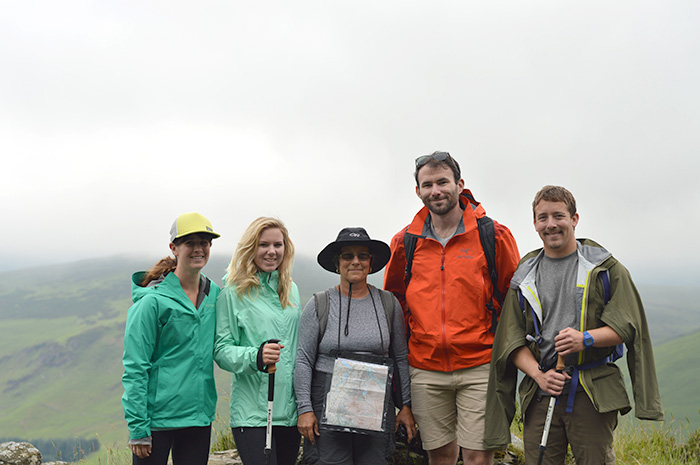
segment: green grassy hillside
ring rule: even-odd
[[[697,299],[698,288],[646,286],[640,285],[640,294],[642,295],[653,340],[657,344],[682,336],[700,328],[700,304]]]
[[[124,323],[130,304],[130,276],[133,271],[148,268],[158,257],[140,259],[114,257],[107,259],[89,260],[63,265],[0,273],[0,404],[0,437],[42,438],[75,437],[91,438],[98,435],[103,445],[119,450],[125,448],[128,435],[120,404]],[[324,271],[314,261],[301,259],[295,265],[295,280],[300,289],[303,303],[316,291],[327,288],[337,281],[337,277]],[[217,428],[227,428],[230,374],[216,368],[219,397]],[[213,256],[204,272],[220,285],[228,261],[228,257]]]
[[[44,438],[77,437],[91,438],[98,434],[103,446],[125,451],[127,433],[121,410],[122,339],[125,319],[130,303],[130,276],[132,272],[152,265],[157,257],[140,258],[112,257],[67,264],[0,273],[0,413],[0,437]],[[695,428],[700,427],[700,392],[696,387],[700,372],[697,368],[700,332],[673,339],[677,335],[700,329],[700,309],[692,297],[696,291],[692,289],[646,288],[639,289],[645,301],[653,339],[667,341],[655,349],[664,406],[678,419],[688,418]],[[323,270],[311,259],[300,257],[295,263],[294,278],[300,289],[303,303],[315,292],[337,283],[337,276]],[[230,376],[218,370],[220,427],[225,429]],[[220,285],[229,257],[214,256],[204,272]],[[372,277],[373,284],[381,284],[381,275]]]
[[[655,348],[655,358],[661,393],[662,403],[667,411],[666,420],[673,420],[679,424],[688,422],[691,430],[700,428],[700,367],[700,330],[682,337],[664,343]]]

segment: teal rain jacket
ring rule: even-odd
[[[123,362],[124,367],[122,404],[132,440],[151,436],[151,430],[210,425],[215,417],[217,397],[213,372],[213,351],[215,331],[215,303],[221,289],[202,274],[205,296],[199,307],[195,307],[185,293],[175,273],[171,272],[157,285],[143,288],[140,284],[145,272],[137,272],[132,277],[132,294],[134,303],[128,312],[125,332]]]
[[[273,419],[273,426],[295,426],[297,422],[296,401],[293,386],[293,371],[297,349],[297,330],[301,312],[299,292],[296,285],[292,283],[290,298],[291,305],[283,309],[277,292],[279,275],[277,271],[257,273],[261,286],[249,296],[245,293],[239,297],[234,286],[225,286],[216,303],[217,319],[216,341],[214,355],[216,363],[223,369],[232,372],[230,403],[230,427],[260,427],[267,425],[268,384],[269,374],[257,369],[257,353],[261,344],[271,339],[279,339],[284,347],[281,352],[280,360],[276,365]]]

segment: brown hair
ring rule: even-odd
[[[228,268],[228,276],[225,285],[236,285],[238,297],[245,293],[250,297],[253,290],[257,291],[260,284],[257,274],[258,269],[254,262],[254,258],[259,244],[259,239],[263,231],[267,229],[278,229],[282,232],[284,247],[284,256],[278,268],[279,279],[277,292],[283,309],[290,305],[290,294],[292,281],[291,274],[295,250],[287,229],[279,218],[261,217],[253,221],[247,228],[238,244]]]
[[[441,167],[444,168],[449,168],[453,174],[455,184],[457,184],[461,177],[461,170],[457,161],[448,154],[450,153],[436,151],[429,155],[430,158],[425,162],[416,167],[414,174],[416,185],[420,187],[418,176],[420,170],[426,166],[433,168]],[[438,160],[431,157],[437,154],[444,154],[448,156],[443,160]],[[419,157],[420,159],[424,157]]]
[[[532,204],[533,214],[533,219],[535,214],[534,212],[536,207],[540,201],[559,202],[563,202],[567,207],[571,217],[572,217],[577,213],[575,197],[565,188],[560,186],[546,185],[536,194]]]
[[[164,276],[171,272],[175,270],[177,263],[176,259],[171,257],[166,257],[157,262],[153,267],[146,272],[140,284],[142,286],[146,286],[150,281],[156,280],[160,278],[160,276]]]

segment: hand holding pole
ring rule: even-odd
[[[538,448],[539,452],[538,465],[542,465],[543,458],[547,443],[548,436],[553,414],[553,411],[558,397],[552,396],[550,399],[547,411],[541,442]],[[565,366],[564,360],[564,356],[558,355],[556,366],[556,370],[559,374],[564,370]]]
[[[267,371],[269,375],[268,380],[268,400],[267,417],[266,442],[264,452],[266,456],[266,460],[268,465],[270,464],[270,458],[272,443],[272,424],[273,412],[274,390],[274,380],[276,369],[276,364],[272,364],[267,366]],[[277,339],[270,339],[267,343],[276,343],[281,342]]]

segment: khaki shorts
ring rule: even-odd
[[[412,410],[420,431],[424,450],[434,450],[457,440],[457,444],[462,448],[474,450],[484,450],[483,443],[485,424],[485,409],[489,372],[489,364],[450,372],[429,371],[410,367],[412,406]]]

